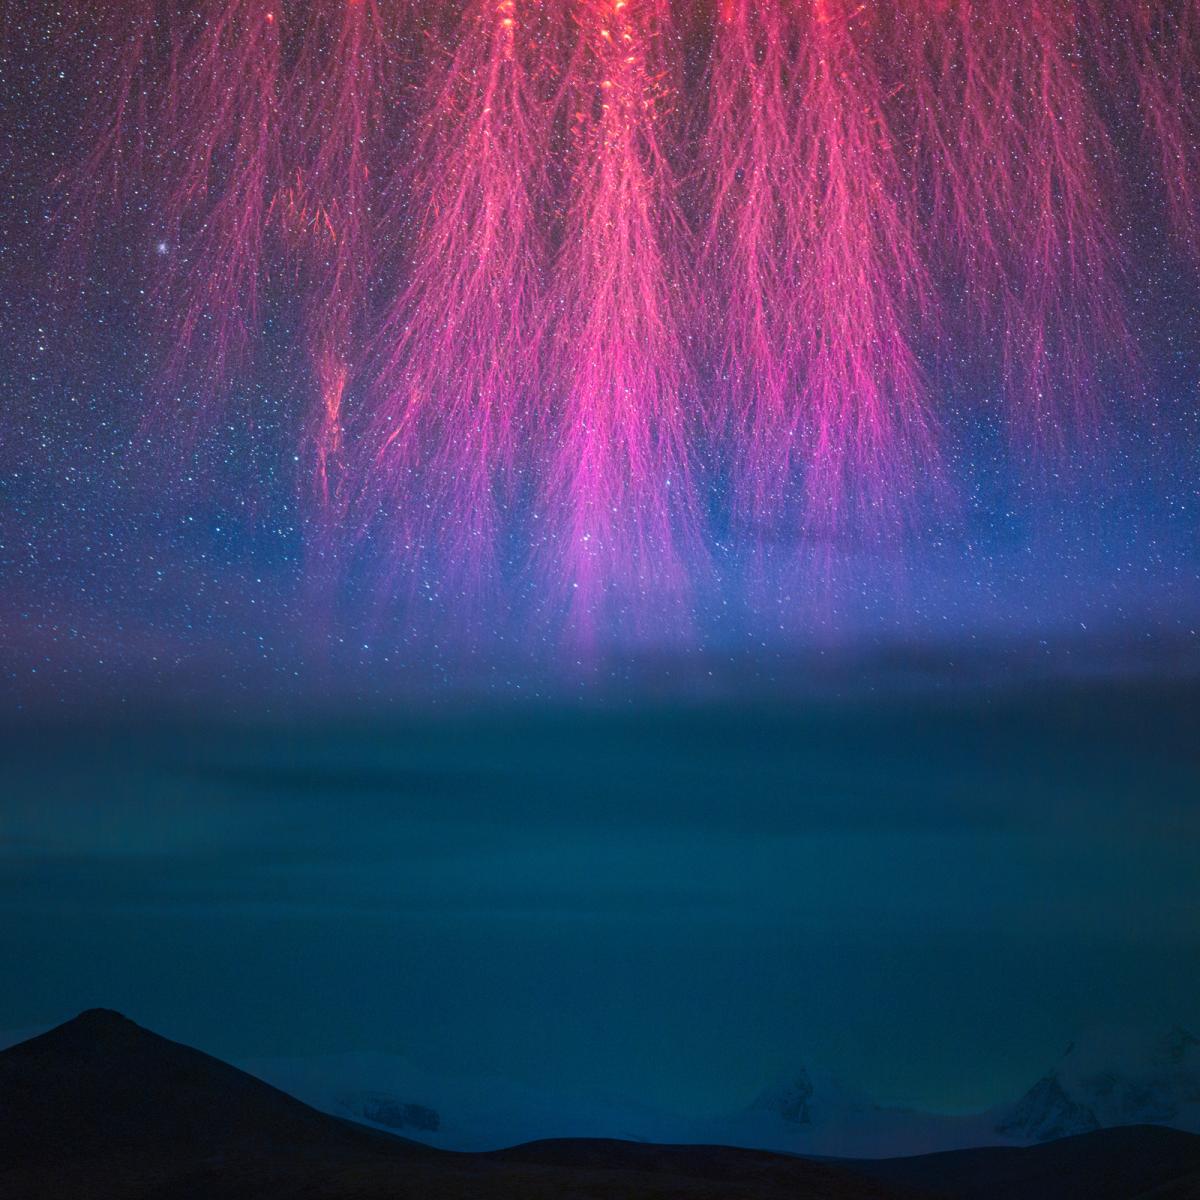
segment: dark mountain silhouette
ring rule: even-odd
[[[585,1200],[915,1200],[937,1196],[984,1200],[1182,1200],[1200,1196],[1200,1137],[1149,1126],[1105,1131],[1026,1149],[987,1149],[880,1162],[815,1161],[781,1154],[716,1146],[667,1146],[585,1139],[537,1142],[487,1154],[448,1153],[327,1115],[208,1055],[159,1037],[114,1012],[92,1010],[50,1032],[0,1053],[0,1197],[66,1200],[291,1200]]]
[[[69,1022],[0,1054],[0,1162],[10,1166],[55,1159],[132,1152],[162,1152],[181,1157],[211,1157],[264,1146],[307,1148],[315,1143],[347,1153],[396,1151],[394,1140],[369,1129],[337,1121],[222,1061],[159,1036],[110,1010],[90,1010]],[[412,1143],[409,1152],[426,1151]]]
[[[552,1200],[569,1197],[613,1197],[622,1200],[658,1200],[665,1197],[724,1200],[733,1195],[752,1200],[897,1200],[914,1195],[908,1187],[881,1183],[827,1164],[742,1150],[626,1146],[601,1142],[522,1148],[491,1155],[439,1151],[318,1112],[230,1065],[154,1034],[115,1013],[94,1009],[43,1035],[0,1053],[0,1197],[100,1200],[215,1200],[336,1197],[350,1200]]]

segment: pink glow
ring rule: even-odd
[[[676,624],[689,586],[688,563],[702,559],[700,521],[688,441],[697,403],[680,328],[686,291],[687,236],[666,151],[676,97],[669,11],[663,0],[576,0],[573,10],[580,40],[567,83],[569,191],[549,311],[554,315],[550,378],[556,422],[540,507],[551,585],[567,605],[571,626],[585,642],[612,620]]]
[[[932,304],[928,275],[919,248],[915,217],[887,107],[889,96],[868,48],[879,29],[872,8],[848,0],[817,0],[796,7],[800,19],[793,176],[797,192],[795,242],[787,250],[796,264],[793,337],[801,374],[799,403],[779,418],[773,442],[805,457],[805,525],[823,538],[849,528],[879,529],[901,514],[902,497],[937,468],[928,390],[913,347],[916,334],[928,322]]]
[[[305,440],[305,461],[322,519],[336,521],[345,513],[345,409],[349,377],[367,333],[367,292],[376,267],[378,236],[377,154],[389,96],[390,57],[380,0],[350,0],[332,10],[318,7],[310,17],[299,60],[289,90],[288,107],[292,117],[288,158],[297,165],[290,185],[277,194],[275,216],[294,257],[302,287],[304,338],[318,395]]]
[[[1167,199],[1168,214],[1178,239],[1195,260],[1200,261],[1200,65],[1200,4],[1195,0],[1174,0],[1164,4],[1140,4],[1135,7],[1133,19],[1132,60],[1141,115],[1156,154]]]
[[[451,56],[433,68],[411,157],[414,168],[399,167],[402,201],[397,213],[397,237],[405,252],[404,279],[375,339],[381,361],[371,386],[372,409],[364,420],[359,504],[361,527],[392,547],[387,587],[420,586],[438,569],[455,589],[479,590],[493,576],[501,506],[511,492],[518,445],[529,435],[526,413],[537,362],[544,248],[536,213],[545,172],[548,108],[532,76],[544,53],[536,11],[524,0],[471,0]]]
[[[1094,406],[1098,362],[1132,358],[1120,284],[1122,253],[1111,222],[1117,166],[1109,136],[1088,86],[1082,48],[1085,6],[1075,0],[1030,3],[1018,20],[1007,0],[965,0],[941,6],[932,19],[933,36],[939,40],[940,68],[918,78],[924,89],[920,108],[933,152],[932,176],[936,180],[941,239],[956,250],[970,299],[986,332],[997,343],[1015,424],[1023,436],[1042,444],[1060,444],[1074,422]]]
[[[754,524],[778,519],[788,507],[789,476],[801,457],[798,449],[780,444],[781,427],[800,405],[794,347],[795,295],[787,248],[796,244],[802,219],[799,207],[803,190],[794,174],[793,144],[798,116],[793,88],[792,36],[794,31],[789,0],[769,0],[761,5],[729,2],[721,7],[709,80],[706,135],[702,156],[708,205],[704,235],[705,280],[716,317],[705,343],[715,369],[719,399],[719,431],[732,435],[740,484],[735,494],[736,517]]]
[[[178,265],[161,290],[171,346],[166,358],[166,380],[175,381],[187,371],[195,372],[205,395],[220,396],[234,372],[248,360],[259,330],[261,290],[267,263],[268,223],[274,188],[282,176],[281,45],[275,0],[207,0],[194,30],[186,27],[179,38],[165,103],[163,160],[169,177],[161,219],[170,244],[179,248],[171,263]]]
[[[321,557],[372,575],[381,610],[422,597],[536,596],[582,639],[686,630],[695,595],[712,577],[708,496],[731,518],[741,562],[756,562],[768,540],[805,559],[815,545],[877,545],[942,506],[941,364],[1006,400],[1015,452],[1030,460],[1067,445],[1096,407],[1112,368],[1137,358],[1126,320],[1125,267],[1139,186],[1151,170],[1177,243],[1200,259],[1200,5],[1196,0],[700,0],[465,0],[454,8],[396,0],[75,2],[65,12],[82,45],[102,47],[87,146],[60,182],[71,248],[83,251],[103,218],[138,221],[164,384],[157,398],[167,421],[214,426],[230,412],[218,404],[252,364],[262,329],[295,329],[295,452]],[[1111,119],[1129,120],[1136,136],[1113,138]]]

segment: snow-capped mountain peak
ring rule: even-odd
[[[996,1132],[1015,1141],[1040,1141],[1097,1128],[1136,1124],[1163,1124],[1194,1131],[1200,1129],[1200,1040],[1179,1026],[1164,1033],[1101,1029],[1070,1045],[1055,1066],[997,1121]]]
[[[1156,1049],[1155,1065],[1180,1068],[1188,1063],[1200,1071],[1200,1040],[1182,1027],[1175,1027],[1162,1037]]]
[[[812,1102],[815,1088],[809,1073],[806,1068],[801,1068],[787,1080],[765,1089],[751,1105],[751,1111],[772,1114],[790,1126],[805,1127],[812,1125]]]
[[[1033,1141],[1040,1142],[1091,1131],[1100,1128],[1100,1123],[1095,1114],[1089,1107],[1074,1100],[1064,1088],[1056,1073],[1052,1072],[1039,1080],[996,1125],[996,1132],[1015,1141]]]

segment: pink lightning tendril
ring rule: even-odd
[[[938,8],[942,49],[940,69],[918,76],[925,90],[921,108],[936,156],[931,170],[938,183],[942,237],[957,252],[970,298],[985,328],[998,330],[999,351],[1016,427],[1042,445],[1060,445],[1070,426],[1093,408],[1099,361],[1133,357],[1120,281],[1122,253],[1111,222],[1110,194],[1103,181],[1116,175],[1113,147],[1088,88],[1080,47],[1084,8],[1073,0],[1031,3],[1017,20],[1005,0],[964,0]]]
[[[250,359],[260,326],[260,299],[267,263],[269,217],[275,189],[282,175],[281,48],[279,21],[274,0],[208,0],[198,15],[198,29],[178,38],[165,108],[162,158],[169,176],[161,220],[168,242],[178,247],[179,269],[168,276],[160,292],[160,306],[167,315],[169,347],[164,378],[171,385],[193,370],[205,395],[219,398],[234,376]]]
[[[527,0],[472,0],[463,15],[458,45],[429,81],[413,171],[402,175],[409,256],[402,288],[387,312],[377,339],[381,362],[372,385],[373,409],[366,420],[362,444],[361,529],[388,546],[385,591],[407,578],[409,588],[422,588],[437,572],[451,591],[477,595],[493,581],[503,506],[513,498],[518,445],[527,432],[526,406],[536,382],[537,320],[543,292],[544,245],[537,212],[545,169],[548,107],[533,73],[542,49],[534,12]]]
[[[367,334],[368,297],[376,263],[378,197],[376,183],[389,90],[391,54],[381,0],[348,0],[331,11],[323,6],[312,13],[290,88],[290,107],[294,113],[288,159],[295,168],[291,178],[274,199],[274,215],[296,261],[303,298],[303,334],[317,395],[306,430],[303,459],[318,506],[318,519],[336,528],[345,513],[347,465],[344,435],[349,379]]]
[[[157,73],[155,23],[159,0],[107,0],[75,18],[76,29],[91,29],[97,57],[91,78],[98,94],[89,96],[85,152],[59,179],[63,191],[58,221],[65,232],[66,263],[75,271],[87,261],[101,216],[113,214],[145,188],[156,123],[154,117]]]
[[[1165,3],[1136,3],[1132,20],[1131,56],[1142,119],[1156,153],[1167,200],[1167,213],[1178,239],[1196,263],[1200,261],[1200,0],[1169,0]]]
[[[611,621],[678,623],[689,590],[689,562],[703,561],[699,504],[688,439],[695,399],[680,323],[686,309],[685,228],[666,148],[676,88],[669,12],[664,0],[575,0],[580,43],[567,81],[569,193],[550,309],[555,318],[550,376],[558,417],[540,505],[550,540],[549,578],[566,605],[572,630],[586,643]]]
[[[890,125],[886,87],[869,50],[879,30],[870,7],[847,0],[814,0],[795,6],[800,25],[792,154],[797,220],[786,252],[794,263],[795,313],[792,334],[801,377],[798,400],[778,418],[762,451],[768,469],[782,476],[796,453],[804,460],[804,524],[818,540],[835,538],[856,527],[873,533],[903,516],[903,501],[920,479],[936,472],[936,443],[926,380],[913,345],[930,318],[932,300],[895,134]]]
[[[793,351],[796,291],[787,249],[800,237],[802,189],[794,175],[793,140],[797,116],[792,88],[792,27],[788,0],[749,4],[725,0],[720,7],[708,91],[707,121],[702,154],[708,205],[704,229],[703,258],[705,284],[719,311],[704,346],[714,365],[722,429],[735,441],[735,519],[751,525],[780,519],[789,501],[788,477],[798,455],[780,445],[781,428],[794,418],[799,401]]]
[[[808,561],[814,548],[898,546],[914,524],[953,506],[944,487],[945,415],[961,398],[946,374],[1004,398],[1014,453],[1033,462],[1076,446],[1109,388],[1138,358],[1128,316],[1131,251],[1156,231],[1131,203],[1143,187],[1181,251],[1200,264],[1200,0],[462,0],[434,7],[393,0],[61,0],[62,29],[88,53],[82,152],[52,180],[69,265],[82,284],[92,243],[135,260],[159,345],[155,414],[172,429],[237,429],[228,400],[246,396],[244,425],[254,425],[258,362],[282,356],[289,394],[269,400],[289,420],[313,553],[349,589],[368,576],[377,611],[405,622],[417,609],[462,612],[509,601],[550,610],[580,642],[685,630],[714,574],[711,545],[740,570],[778,552]],[[738,554],[720,543],[727,517]]]

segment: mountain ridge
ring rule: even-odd
[[[783,1200],[801,1193],[815,1200],[909,1200],[922,1194],[907,1186],[874,1181],[835,1165],[721,1147],[701,1155],[691,1148],[658,1147],[634,1164],[597,1141],[557,1163],[538,1160],[536,1152],[468,1154],[439,1150],[322,1113],[238,1068],[145,1029],[112,1010],[94,1009],[0,1054],[0,1195],[33,1200],[149,1200],[150,1196],[180,1200],[268,1200],[299,1195],[341,1200],[551,1200],[581,1194],[612,1196],[618,1200],[648,1200],[666,1194],[692,1200],[725,1200],[730,1180],[747,1200]]]
[[[1042,1200],[1187,1200],[1200,1180],[1200,1136],[1158,1127],[1127,1126],[1025,1148],[984,1148],[890,1160],[821,1159],[717,1144],[659,1144],[599,1138],[550,1139],[477,1154],[440,1150],[323,1113],[234,1066],[151,1032],[111,1010],[89,1010],[71,1021],[0,1053],[0,1195],[49,1200],[282,1200],[302,1194],[315,1200],[561,1200],[586,1196],[630,1200],[796,1200]]]

